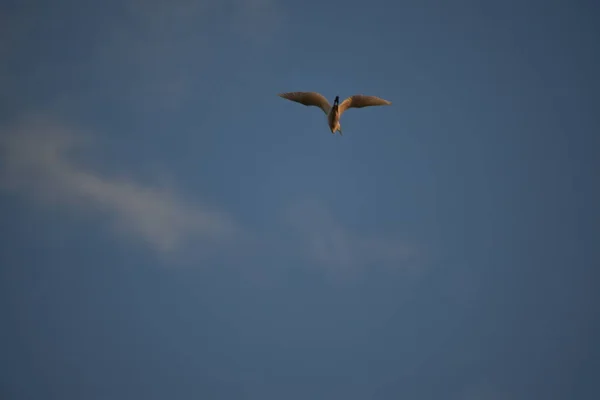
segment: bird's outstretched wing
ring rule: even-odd
[[[321,108],[327,115],[332,107],[331,106],[325,97],[318,93],[314,92],[289,92],[279,94],[280,97],[293,101],[300,103],[306,106],[315,106]]]
[[[391,102],[374,96],[358,95],[354,95],[345,99],[339,106],[339,111],[340,115],[345,111],[350,108],[361,108],[370,106],[374,106],[391,105]]]

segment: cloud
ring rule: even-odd
[[[369,235],[349,230],[340,224],[322,202],[312,199],[299,201],[283,209],[283,220],[279,220],[273,227],[279,234],[250,232],[240,226],[230,214],[185,197],[171,185],[160,185],[142,182],[124,174],[107,174],[92,166],[93,160],[89,157],[99,154],[89,148],[99,145],[95,134],[47,116],[30,114],[16,123],[0,127],[0,190],[20,195],[27,200],[62,211],[81,213],[98,218],[122,238],[149,246],[158,253],[176,256],[180,250],[193,247],[194,253],[201,256],[214,250],[235,247],[236,251],[221,253],[239,263],[252,259],[261,260],[267,263],[274,257],[281,261],[305,259],[311,265],[319,266],[339,276],[349,277],[366,268],[377,267],[408,270],[421,261],[415,245],[396,237]]]
[[[401,266],[405,268],[413,267],[418,254],[415,246],[399,238],[368,235],[353,232],[345,228],[336,221],[330,211],[320,202],[314,199],[305,199],[294,204],[286,210],[284,219],[294,232],[296,237],[308,257],[320,264],[337,269],[353,269],[357,267],[369,265],[382,265]]]
[[[83,149],[94,142],[92,135],[62,124],[44,116],[28,117],[14,126],[0,127],[0,152],[3,162],[0,180],[2,190],[20,194],[52,206],[68,206],[107,217],[116,231],[134,239],[148,243],[159,252],[169,252],[179,248],[188,241],[200,242],[206,245],[231,239],[239,230],[232,218],[227,214],[187,200],[171,188],[140,183],[130,178],[115,176],[105,176],[75,161]]]

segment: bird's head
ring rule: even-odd
[[[339,103],[339,96],[336,96],[334,102],[334,106],[337,106]]]

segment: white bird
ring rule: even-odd
[[[374,96],[358,95],[354,95],[347,98],[341,103],[339,103],[339,96],[335,96],[333,108],[326,98],[320,94],[315,92],[290,92],[278,94],[280,97],[300,103],[306,106],[315,106],[320,108],[326,113],[328,125],[333,135],[338,130],[342,136],[342,131],[340,123],[341,116],[348,108],[361,108],[371,106],[391,105],[391,102]]]

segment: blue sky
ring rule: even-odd
[[[600,146],[598,8],[592,1],[460,1],[284,2],[280,0],[46,1],[0,2],[0,219],[2,223],[0,261],[0,349],[0,391],[5,399],[411,399],[596,399],[600,394],[597,378],[600,366],[597,273],[600,260],[598,153]],[[344,136],[330,134],[323,113],[276,97],[286,91],[318,91],[331,100],[362,92],[392,100],[392,106],[348,111],[342,118]]]

